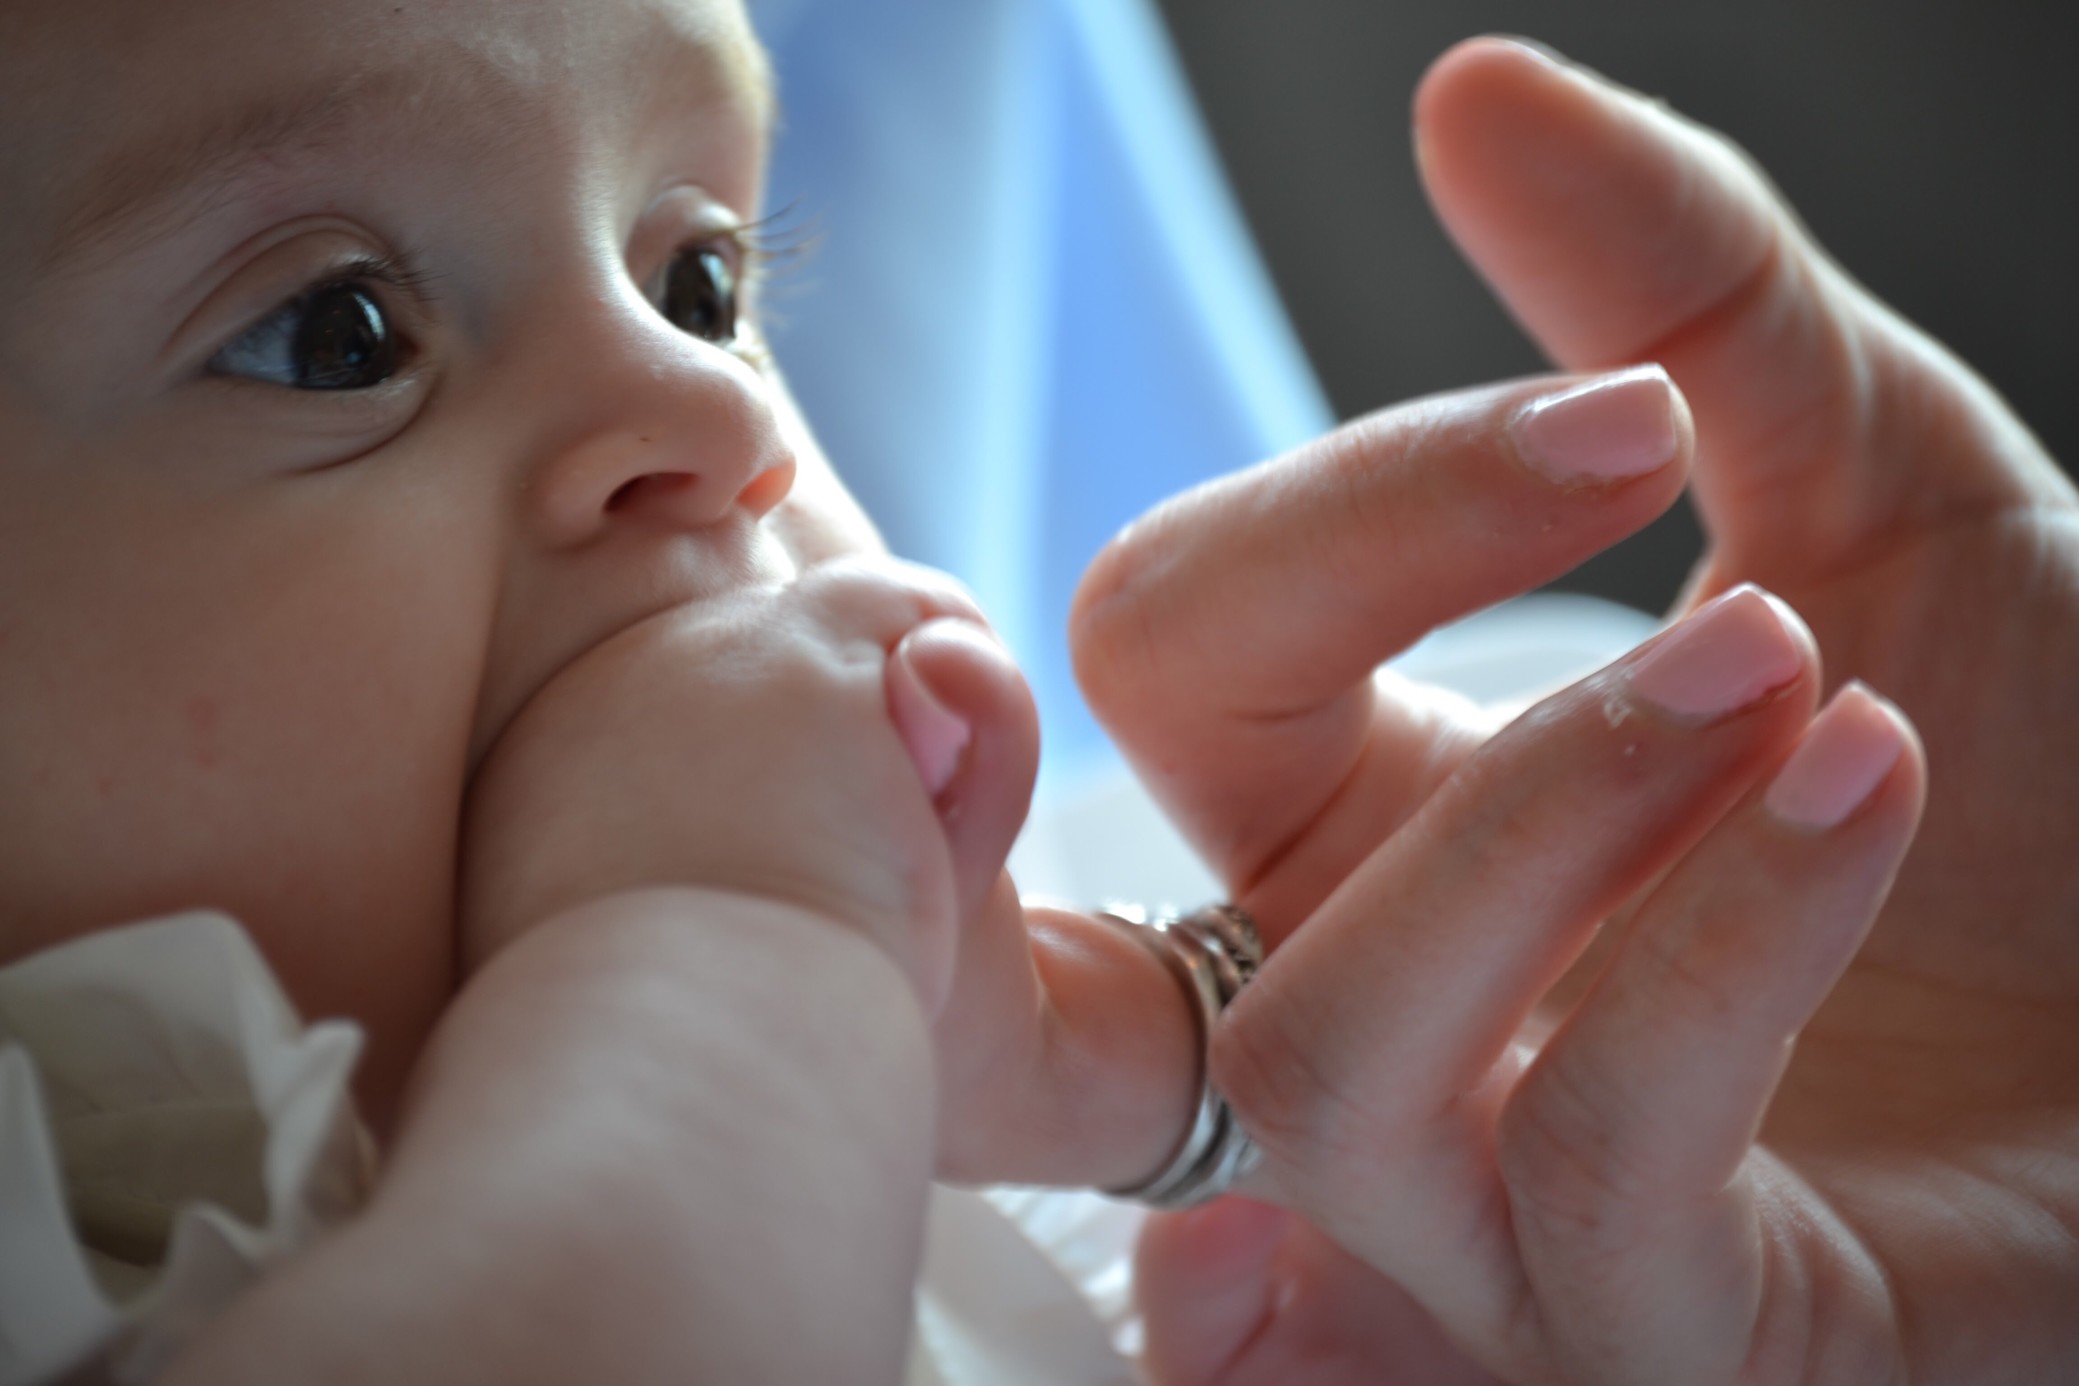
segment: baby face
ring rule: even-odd
[[[306,1013],[356,1015],[371,1031],[365,1090],[379,1115],[452,985],[457,825],[473,771],[518,709],[563,666],[642,618],[877,543],[803,429],[758,344],[742,228],[757,215],[769,111],[762,61],[737,0],[12,0],[0,22],[0,429],[0,958],[94,928],[195,905],[225,908],[247,924]]]

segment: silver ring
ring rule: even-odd
[[[1140,906],[1112,904],[1097,912],[1135,936],[1176,975],[1191,1001],[1198,1029],[1200,1060],[1200,1093],[1191,1125],[1176,1151],[1152,1177],[1136,1185],[1106,1191],[1110,1196],[1130,1199],[1164,1211],[1191,1207],[1224,1194],[1260,1164],[1260,1152],[1210,1079],[1210,1040],[1220,1013],[1255,975],[1265,956],[1259,932],[1250,915],[1232,904],[1214,904],[1184,916],[1151,917]]]

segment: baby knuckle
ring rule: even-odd
[[[960,617],[984,623],[978,604],[957,580],[922,566],[878,555],[852,555],[822,563],[803,574],[790,591],[828,625],[869,638],[888,647],[914,626],[937,617]]]
[[[913,594],[878,565],[851,558],[829,562],[809,571],[785,591],[785,598],[799,603],[809,617],[831,631],[871,634],[876,639],[890,640],[921,618],[920,607]]]
[[[908,590],[924,616],[965,618],[986,625],[986,618],[978,601],[964,583],[948,573],[906,560],[884,560],[891,580]]]

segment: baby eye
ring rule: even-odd
[[[737,274],[724,254],[712,245],[683,248],[669,263],[664,272],[660,309],[665,319],[691,335],[718,345],[733,343],[737,335],[738,291]]]
[[[399,367],[399,337],[382,307],[365,287],[350,282],[322,285],[271,313],[217,353],[208,364],[211,372],[307,390],[347,391],[369,389],[389,379]]]

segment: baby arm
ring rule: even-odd
[[[801,907],[717,890],[661,889],[621,894],[563,910],[495,956],[465,988],[423,1060],[398,1143],[367,1214],[240,1300],[172,1374],[178,1386],[251,1382],[896,1381],[901,1370],[931,1153],[932,1087],[923,1021],[910,983],[875,944]]]
[[[182,1362],[177,1381],[306,1380],[893,1380],[900,1374],[933,1148],[933,1085],[927,1025],[953,963],[953,892],[946,833],[889,717],[890,654],[910,631],[967,614],[960,599],[909,571],[832,565],[788,588],[653,618],[592,650],[545,685],[507,730],[475,781],[464,849],[463,944],[474,973],[421,1061],[389,1168],[367,1215],[243,1299]]]

